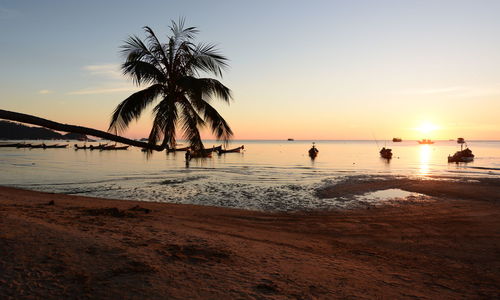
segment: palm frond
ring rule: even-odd
[[[130,76],[134,81],[138,85],[144,84],[161,83],[166,81],[166,76],[151,63],[138,60],[133,61],[126,61],[121,67],[124,74]]]
[[[122,50],[121,49],[122,54],[126,56],[126,62],[141,61],[149,62],[150,63],[160,70],[162,69],[161,58],[157,57],[143,42],[139,37],[135,36],[130,36],[125,42],[125,44],[121,46]]]
[[[149,139],[149,143],[155,143],[163,137],[163,141],[162,145],[170,147],[175,147],[176,141],[175,135],[177,122],[178,118],[178,112],[176,104],[173,100],[171,96],[167,96],[153,109],[153,113],[155,116],[153,124],[153,128],[150,134]]]
[[[114,130],[116,132],[120,132],[127,128],[130,122],[135,119],[138,119],[143,110],[162,92],[163,86],[160,84],[155,84],[145,89],[140,91],[133,94],[123,101],[118,105],[113,113],[109,127],[108,131]]]
[[[181,121],[182,125],[183,134],[186,139],[190,141],[191,147],[196,151],[204,149],[204,148],[199,130],[199,128],[204,128],[205,124],[204,120],[200,117],[189,101],[185,98],[178,102],[179,103],[182,113]]]
[[[156,55],[163,64],[167,70],[169,67],[170,61],[168,60],[168,56],[164,49],[163,45],[161,44],[153,30],[149,27],[145,25],[144,29],[148,35],[146,39],[147,39],[149,46],[149,50]]]
[[[232,99],[232,95],[231,90],[224,85],[219,81],[215,79],[209,78],[197,78],[190,76],[185,76],[178,80],[178,85],[182,87],[185,92],[194,100],[203,98],[209,100],[215,98],[221,99],[223,101],[229,104]]]
[[[171,23],[170,29],[174,36],[176,40],[187,40],[194,39],[194,38],[199,32],[199,31],[196,27],[192,27],[184,28],[185,22],[185,18],[181,17],[177,22],[173,21]]]
[[[197,70],[201,70],[205,72],[214,74],[215,76],[222,77],[222,71],[228,68],[228,59],[221,54],[214,44],[198,44],[193,50],[192,56],[192,60],[191,65]]]
[[[204,118],[208,123],[211,129],[213,134],[215,135],[218,140],[222,140],[226,145],[232,136],[233,133],[229,125],[222,116],[218,113],[216,109],[207,102],[202,99],[198,104],[201,109],[200,109],[203,113]]]

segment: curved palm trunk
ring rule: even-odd
[[[164,150],[166,146],[160,145],[152,145],[142,142],[129,139],[103,131],[81,126],[72,125],[59,123],[49,120],[26,114],[3,110],[0,109],[0,119],[10,120],[44,127],[59,131],[83,134],[98,137],[133,146],[160,151]]]

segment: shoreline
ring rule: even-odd
[[[314,187],[307,190],[298,190],[292,186],[286,199],[273,197],[262,202],[260,198],[249,198],[242,201],[241,196],[232,198],[227,195],[215,197],[210,201],[203,202],[190,199],[162,199],[152,200],[149,195],[119,193],[106,195],[95,195],[91,192],[66,193],[56,190],[34,189],[21,185],[5,185],[0,187],[28,190],[44,193],[79,196],[102,199],[145,202],[150,203],[197,205],[208,207],[229,208],[260,212],[283,213],[327,211],[360,209],[377,206],[398,205],[431,201],[435,198],[444,198],[463,199],[483,201],[500,201],[500,177],[466,177],[433,175],[424,177],[418,176],[371,174],[369,175],[359,175],[341,176],[338,181],[319,183]],[[185,181],[166,180],[158,184],[175,186]],[[371,202],[365,196],[378,191],[383,193]],[[383,191],[393,189],[403,192],[398,195],[384,195]],[[169,195],[172,191],[162,191],[163,195]],[[288,201],[291,194],[296,201]],[[244,195],[252,191],[245,190]],[[412,194],[406,196],[400,194]]]
[[[456,195],[460,190],[450,187],[432,196],[435,201],[349,210],[286,212],[263,212],[219,207],[123,200],[114,200],[30,191],[0,186],[0,270],[0,299],[10,299],[27,297],[90,299],[118,298],[179,299],[214,299],[227,298],[260,299],[415,298],[494,298],[499,296],[500,276],[500,217],[499,186],[494,182],[487,191],[478,186],[467,186],[471,192],[459,199]],[[359,189],[362,185],[345,185],[342,195]],[[443,185],[426,188],[441,190]]]

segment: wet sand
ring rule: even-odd
[[[424,181],[395,181],[391,183],[346,183],[335,188],[324,189],[318,192],[319,196],[326,197],[387,188],[401,188],[430,195],[433,201],[417,202],[401,205],[323,212],[268,213],[224,208],[101,199],[30,191],[0,187],[0,299],[7,299],[240,299],[452,299],[491,299],[500,297],[500,186],[497,181],[465,184]]]

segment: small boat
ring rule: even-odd
[[[21,143],[17,145],[17,148],[30,148],[31,146],[31,144],[27,144],[23,143],[21,145]]]
[[[455,162],[453,163],[465,162],[469,162],[473,161],[475,156],[472,152],[468,147],[465,141],[464,138],[458,138],[456,142],[460,144],[461,150],[456,152],[453,156],[449,155],[448,158],[448,162],[450,163]],[[464,143],[466,146],[465,150],[463,148]]]
[[[390,149],[383,147],[379,152],[381,157],[385,159],[392,159],[392,149]]]
[[[465,150],[457,151],[453,156],[449,155],[448,157],[448,161],[449,163],[453,162],[457,163],[462,162],[469,162],[473,161],[474,157],[475,157],[471,150],[468,148],[463,149]]]
[[[107,143],[103,144],[99,144],[98,146],[90,145],[88,149],[93,150],[100,150],[107,146]]]
[[[32,144],[28,147],[30,148],[35,149],[41,149],[46,147],[47,146],[43,143],[41,144]]]
[[[83,150],[90,149],[90,146],[85,145],[83,146],[79,146],[76,144],[74,144],[75,151],[76,150]]]
[[[169,153],[179,151],[188,151],[186,150],[190,149],[190,147],[185,147],[181,148],[173,148],[167,149],[167,153]]]
[[[392,141],[395,142],[402,142],[402,139],[400,138],[393,138]]]
[[[220,146],[214,146],[211,148],[205,149],[204,148],[203,153],[209,154],[213,152],[218,152],[222,150],[222,145],[218,145]]]
[[[65,148],[69,145],[68,144],[64,144],[60,145],[58,144],[55,144],[51,145],[45,145],[44,149],[60,149]]]
[[[313,159],[316,158],[319,152],[319,151],[315,146],[315,144],[314,141],[312,146],[308,151],[308,153],[309,157]]]
[[[294,141],[294,139],[292,138],[288,138],[287,141]]]
[[[420,144],[434,144],[434,141],[433,141],[429,139],[424,139],[417,142]]]
[[[18,143],[12,143],[14,144],[10,143],[12,144],[0,144],[0,147],[11,147],[18,148],[20,144],[21,145],[23,144]]]
[[[222,149],[218,150],[219,155],[227,153],[240,153],[242,149],[243,151],[244,149],[244,145],[241,146],[233,149],[229,149],[223,150]]]
[[[211,158],[212,156],[212,151],[208,152],[190,152],[189,158]]]
[[[128,144],[127,146],[121,146],[112,145],[108,146],[105,146],[100,149],[100,151],[109,150],[126,150],[129,148]]]

